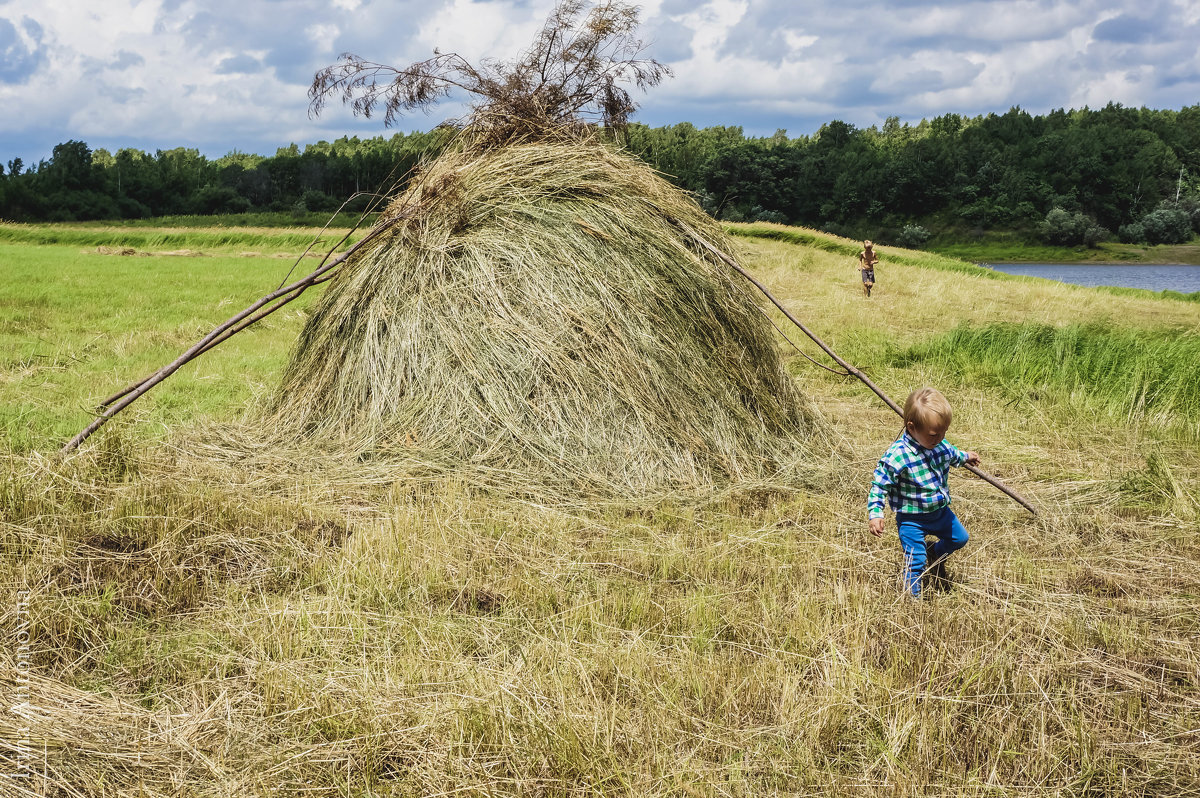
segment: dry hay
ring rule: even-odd
[[[95,251],[97,254],[108,255],[131,256],[140,255],[146,255],[149,253],[139,253],[134,247],[113,247],[101,245],[96,247]]]
[[[59,680],[26,671],[22,677],[5,657],[0,659],[0,696],[12,710],[0,715],[0,779],[11,798],[116,794],[112,784],[137,785],[129,794],[152,796],[176,795],[180,783],[210,783],[221,780],[219,769],[205,753],[222,740],[223,726],[218,704],[191,712],[154,712],[123,698],[75,688]]]
[[[158,251],[153,252],[138,250],[132,247],[113,247],[99,244],[94,250],[97,254],[106,255],[147,257],[151,256],[196,257],[203,257],[205,253],[197,250],[185,249]]]
[[[467,474],[468,481],[627,496],[749,481],[791,481],[803,474],[814,445],[827,452],[826,427],[800,394],[783,365],[768,323],[742,279],[706,252],[704,244],[729,253],[727,236],[694,201],[637,160],[597,141],[541,141],[490,148],[459,146],[425,167],[382,217],[395,225],[346,264],[313,310],[267,413],[275,438],[356,455],[359,462],[382,458],[402,473]]]

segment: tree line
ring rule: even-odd
[[[191,147],[157,151],[152,155],[135,149],[91,150],[85,142],[73,140],[54,146],[51,157],[27,168],[18,157],[0,168],[0,218],[15,221],[65,221],[144,218],[173,215],[235,214],[256,211],[289,212],[331,212],[356,195],[348,209],[361,210],[370,204],[371,196],[393,191],[422,156],[445,146],[446,130],[368,138],[344,137],[332,142],[323,141],[300,148],[294,143],[269,156],[233,152],[212,161]]]
[[[994,230],[1020,231],[1057,244],[1091,244],[1109,237],[1154,243],[1185,240],[1200,229],[1200,104],[1172,111],[1108,105],[1101,109],[1057,110],[1040,116],[1019,109],[969,118],[951,113],[911,125],[890,117],[883,125],[863,128],[833,120],[811,135],[789,137],[783,129],[768,137],[747,137],[741,127],[629,126],[621,133],[623,145],[698,198],[710,213],[725,220],[794,223],[886,242],[919,245],[933,231],[963,238]],[[272,157],[235,152],[211,161],[194,149],[93,151],[82,141],[56,145],[50,158],[28,168],[16,158],[0,170],[0,219],[60,221],[256,211],[332,211],[355,192],[376,193],[394,190],[421,156],[436,153],[448,140],[447,130],[360,139],[353,137],[279,149]]]
[[[1200,104],[1177,111],[1127,108],[1111,103],[1102,109],[1058,110],[1039,117],[1020,109],[970,118],[950,113],[910,126],[890,117],[882,126],[859,129],[842,121],[829,122],[812,135],[790,139],[782,129],[770,138],[744,138],[740,128],[697,129],[686,124],[654,129],[639,127],[630,129],[630,146],[653,165],[696,193],[709,211],[725,219],[798,223],[856,237],[867,236],[902,244],[905,230],[920,239],[922,230],[950,231],[960,238],[990,230],[1019,230],[1059,244],[1091,243],[1114,234],[1130,240],[1189,237],[1200,221]]]

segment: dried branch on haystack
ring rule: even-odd
[[[370,61],[346,52],[335,64],[317,73],[309,90],[311,115],[319,115],[330,97],[339,96],[357,115],[369,118],[382,106],[385,126],[390,126],[402,115],[413,110],[426,110],[456,90],[470,94],[472,113],[458,124],[472,128],[478,141],[499,144],[556,129],[575,128],[590,123],[621,130],[637,105],[622,84],[630,84],[643,91],[671,74],[667,66],[643,56],[644,45],[635,35],[638,25],[638,8],[621,2],[604,2],[585,13],[585,0],[565,0],[556,7],[530,49],[514,62],[485,59],[476,67],[457,53],[442,53],[400,69]]]

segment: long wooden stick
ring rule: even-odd
[[[259,311],[257,315],[242,322],[224,333],[218,338],[210,342],[192,357],[198,356],[219,344],[298,297],[307,288],[332,278],[331,273],[312,281],[297,289],[293,295],[286,297],[286,292],[300,283],[285,289],[284,283],[299,263],[312,249],[318,239],[328,228],[334,218],[351,202],[361,196],[374,196],[375,200],[365,213],[370,211],[383,199],[382,195],[372,195],[366,192],[356,192],[344,201],[321,229],[313,243],[309,244],[275,291],[271,296],[280,297],[277,304]],[[137,389],[168,367],[164,367],[145,378],[126,387],[104,399],[97,407],[97,412],[102,413],[114,402]],[[322,266],[331,253],[346,242],[357,228],[357,224],[347,231],[322,259]],[[343,255],[347,256],[376,235],[374,230],[353,246]],[[392,225],[400,218],[410,215],[410,211],[403,211],[382,226],[386,228]],[[281,290],[285,296],[281,296]]]
[[[109,420],[134,401],[190,361],[298,297],[304,290],[329,278],[328,273],[342,264],[357,250],[402,218],[398,216],[386,223],[380,224],[339,256],[322,264],[318,269],[301,279],[264,297],[216,327],[208,334],[173,361],[141,381],[106,400],[107,408],[84,429],[61,448],[60,455],[72,451]]]
[[[302,285],[289,287],[294,291],[278,297],[273,304],[266,306],[253,315],[239,322],[205,345],[194,354],[193,358],[206,352],[297,298],[308,288],[331,279],[334,275],[329,271],[319,277],[308,281],[301,280]],[[153,373],[104,399],[97,407],[97,412],[102,413],[116,401],[139,388],[147,382],[157,376],[168,367],[164,366]]]
[[[286,288],[284,283],[291,274],[295,267],[312,248],[312,243],[303,252],[279,286],[270,296],[278,298],[277,304],[263,309],[254,316],[225,331],[220,337],[211,341],[192,357],[200,355],[264,317],[274,312],[300,295],[307,288],[332,278],[331,273],[307,283],[303,280]],[[167,367],[163,367],[150,375],[126,387],[104,399],[97,407],[97,412],[102,413],[114,402],[140,387],[163,371]],[[354,233],[352,228],[335,244],[322,260],[322,267],[330,254],[343,244]],[[347,256],[373,235],[369,235],[345,252]],[[361,195],[357,193],[341,205],[335,214],[341,211],[349,201]],[[323,234],[328,227],[328,221],[317,236]],[[294,293],[288,297],[287,293],[294,289]],[[299,283],[306,283],[297,289]]]
[[[693,231],[686,229],[692,239],[744,277],[763,293],[790,321],[832,358],[836,362],[861,381],[891,408],[895,412],[903,418],[903,410],[864,374],[858,369],[838,356],[835,352],[801,322],[758,280],[735,261],[709,243]],[[996,477],[974,466],[964,464],[965,468],[1013,499],[1035,516],[1039,514],[1031,503]]]

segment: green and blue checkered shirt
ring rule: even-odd
[[[874,471],[867,504],[869,518],[883,517],[885,496],[894,512],[907,513],[924,513],[933,512],[949,505],[951,501],[948,486],[948,467],[961,466],[966,462],[967,454],[944,440],[931,450],[923,447],[906,431],[885,452]]]

